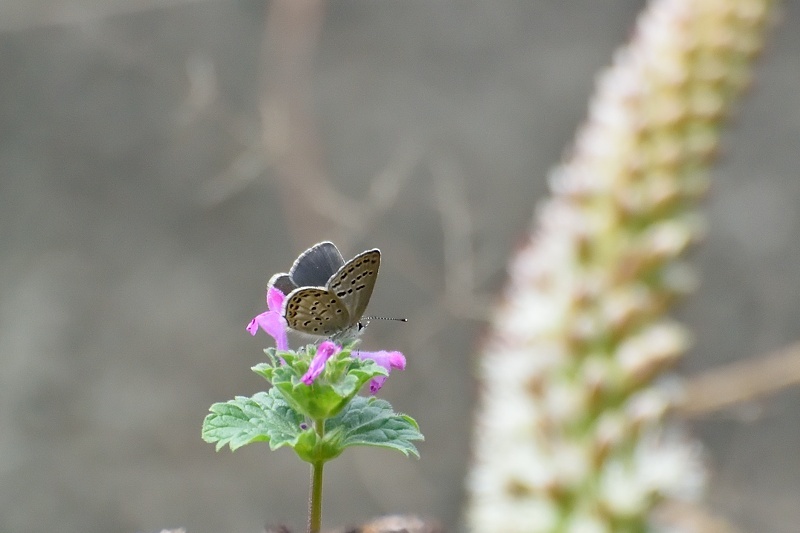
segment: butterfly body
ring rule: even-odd
[[[362,327],[361,321],[370,299],[377,279],[381,255],[378,249],[368,250],[359,254],[346,263],[335,245],[326,241],[313,246],[300,255],[288,273],[276,274],[269,282],[287,295],[283,310],[283,315],[290,329],[302,333],[342,340],[354,338]]]

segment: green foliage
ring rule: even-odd
[[[376,398],[356,397],[347,408],[336,417],[330,420],[328,424],[334,430],[341,429],[343,434],[342,439],[342,448],[359,445],[385,447],[395,449],[407,455],[412,454],[419,458],[419,453],[411,441],[424,439],[415,420],[409,416],[393,412],[391,405],[387,401]]]
[[[276,390],[273,389],[267,392],[259,392],[251,398],[239,396],[227,402],[213,404],[210,409],[211,413],[205,417],[202,429],[202,438],[207,442],[216,444],[217,452],[227,444],[233,451],[249,443],[263,441],[269,442],[272,450],[288,445],[294,447],[303,432],[301,425],[305,419],[286,404],[282,397]]]
[[[278,353],[271,349],[265,350],[271,361],[254,366],[252,370],[272,383],[273,387],[280,391],[285,401],[296,410],[312,420],[323,420],[334,416],[340,412],[368,381],[378,376],[385,376],[389,373],[370,359],[352,358],[350,349],[346,348],[329,359],[322,374],[309,386],[300,380],[309,368],[310,362],[316,352],[316,346],[311,345],[298,352],[282,352]]]
[[[217,450],[227,445],[233,451],[251,442],[268,442],[272,450],[285,446],[292,447],[301,459],[313,464],[326,462],[338,456],[347,448],[353,446],[376,446],[398,450],[406,455],[420,456],[412,441],[424,439],[415,420],[408,416],[395,413],[388,402],[372,397],[357,396],[358,391],[372,378],[387,375],[387,371],[373,361],[351,357],[349,348],[329,358],[323,372],[308,386],[301,379],[308,369],[317,347],[310,346],[300,352],[280,352],[266,350],[270,362],[257,365],[252,370],[272,383],[273,387],[267,392],[259,392],[251,398],[237,397],[233,400],[212,405],[203,423],[202,436],[205,441],[216,445]]]

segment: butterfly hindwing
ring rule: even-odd
[[[290,329],[300,332],[318,336],[330,336],[347,329],[350,324],[350,315],[343,301],[332,292],[322,287],[302,287],[292,291],[287,297],[284,307],[284,316]]]
[[[361,253],[343,265],[327,283],[327,289],[342,301],[349,315],[349,320],[347,327],[355,326],[361,319],[366,309],[375,286],[380,265],[381,252],[377,249],[372,249]]]
[[[292,280],[291,276],[287,273],[280,273],[275,275],[268,281],[268,287],[274,287],[284,294],[287,295],[295,289],[299,287],[295,284]]]
[[[329,241],[324,241],[313,246],[300,255],[294,263],[288,275],[296,287],[318,287],[325,286],[329,279],[342,268],[345,263],[341,254],[335,245]]]

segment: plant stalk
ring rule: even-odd
[[[309,499],[309,508],[308,533],[319,533],[321,529],[322,499],[323,473],[324,461],[317,461],[312,463],[311,476],[311,483]],[[316,432],[321,438],[324,434],[324,420],[319,420],[314,423]]]

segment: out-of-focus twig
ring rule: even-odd
[[[477,301],[474,295],[476,290],[475,285],[474,251],[472,245],[473,227],[471,213],[466,195],[466,183],[464,183],[463,174],[457,166],[456,161],[441,156],[432,162],[432,171],[437,203],[442,221],[445,274],[445,299],[449,309],[455,315],[483,320],[487,319],[486,306]]]
[[[800,384],[800,341],[770,354],[736,362],[723,367],[710,370],[689,379],[685,399],[678,408],[679,413],[689,417],[697,417],[776,392],[784,388]]]
[[[356,240],[371,227],[371,223],[394,204],[399,191],[408,179],[422,152],[420,145],[409,136],[399,142],[394,154],[382,172],[372,179],[365,199],[354,199],[340,193],[330,180],[325,166],[323,144],[317,131],[313,106],[313,65],[325,14],[326,0],[273,0],[267,10],[262,55],[263,79],[260,98],[261,142],[244,142],[245,147],[226,169],[204,186],[201,199],[205,205],[215,205],[244,190],[271,169],[276,179],[287,225],[293,241],[304,245],[320,237],[320,231],[325,230],[325,237],[334,239],[346,247],[349,241]]]
[[[353,241],[359,240],[361,236],[371,230],[376,220],[394,205],[401,190],[413,174],[414,169],[422,156],[423,150],[420,144],[414,140],[413,135],[408,135],[399,140],[396,148],[382,171],[375,176],[371,182],[366,197],[360,201],[357,209],[353,211],[337,210],[335,222],[348,231],[339,241],[345,248]]]
[[[261,101],[262,139],[267,158],[278,179],[288,227],[295,242],[308,242],[316,238],[320,227],[329,221],[322,214],[322,209],[354,211],[353,201],[338,194],[328,183],[320,143],[315,126],[312,105],[312,74],[313,60],[323,24],[326,4],[325,0],[273,0],[268,9],[262,54],[263,60],[263,85]]]

